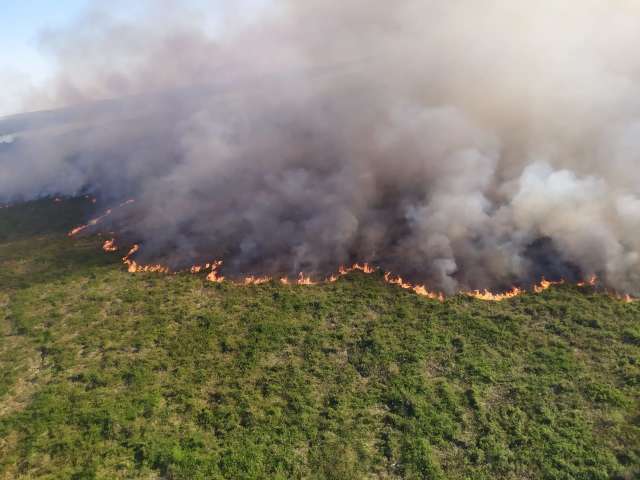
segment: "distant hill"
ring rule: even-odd
[[[288,286],[275,283],[246,287],[206,282],[204,275],[128,274],[117,253],[104,254],[99,237],[69,238],[66,231],[82,222],[93,206],[83,198],[55,203],[49,199],[0,209],[0,476],[4,479],[303,479],[640,479],[640,303],[627,304],[592,290],[566,285],[499,303],[483,302],[460,295],[441,302],[424,298],[383,282],[378,275],[351,274],[330,285]]]

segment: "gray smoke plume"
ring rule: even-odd
[[[28,105],[73,107],[0,119],[0,199],[17,200],[52,194],[74,195],[88,190],[115,204],[130,197],[137,202],[115,213],[104,226],[126,240],[143,243],[140,261],[160,260],[176,268],[209,259],[225,259],[225,274],[296,274],[301,271],[322,275],[352,261],[366,261],[448,293],[467,288],[500,288],[537,281],[542,276],[575,280],[597,274],[612,289],[640,294],[640,4],[634,0],[448,1],[424,0],[306,0],[302,2],[273,1],[250,22],[230,13],[227,26],[212,33],[206,12],[183,11],[173,2],[157,2],[138,21],[117,20],[93,10],[66,31],[48,32],[42,40],[58,60],[59,73],[48,87],[31,95]]]

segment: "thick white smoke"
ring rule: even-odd
[[[223,258],[229,273],[325,273],[352,261],[368,261],[450,293],[461,288],[495,288],[538,280],[543,275],[573,279],[598,274],[610,287],[640,294],[640,3],[634,0],[448,1],[275,0],[258,18],[210,33],[206,14],[183,10],[167,1],[148,8],[144,21],[117,21],[94,11],[66,31],[49,32],[44,40],[59,62],[59,73],[47,88],[30,97],[31,105],[73,106],[62,110],[0,119],[0,137],[11,134],[16,139],[0,144],[0,198],[17,199],[49,194],[73,194],[89,189],[114,202],[132,196],[138,200],[125,216],[113,216],[113,224],[124,238],[144,242],[143,254],[179,267],[204,259]]]

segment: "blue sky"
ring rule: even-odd
[[[47,28],[54,28],[62,26],[70,21],[88,4],[90,0],[4,0],[0,5],[0,18],[2,18],[2,28],[0,28],[0,47],[3,53],[0,57],[0,69],[9,70],[14,70],[37,80],[46,75],[48,68],[46,59],[39,54],[37,38],[40,30]]]
[[[70,22],[89,4],[90,0],[0,0],[0,116],[17,112],[20,108],[20,97],[32,85],[37,85],[43,82],[52,70],[48,58],[41,54],[38,42],[38,35],[43,29],[63,27]]]
[[[38,33],[44,29],[63,27],[75,18],[94,2],[90,0],[0,0],[0,65],[0,69],[12,68],[32,75],[39,76],[46,74],[47,70],[46,58],[40,55],[38,48]],[[183,0],[183,3],[189,3],[197,5],[208,5],[211,10],[228,6],[228,0]],[[270,0],[245,0],[233,2],[243,5],[246,10],[257,10]],[[131,3],[111,0],[108,8],[118,11],[132,10]]]
[[[64,28],[90,6],[98,4],[102,8],[108,8],[111,14],[128,16],[147,2],[152,3],[159,0],[111,0],[100,2],[93,0],[0,0],[0,116],[17,112],[20,108],[19,98],[28,90],[30,85],[41,85],[51,73],[52,67],[49,59],[41,51],[38,40],[40,32],[46,29]],[[191,4],[206,8],[215,18],[215,13],[227,9],[232,5],[249,14],[257,12],[263,6],[273,0],[181,0],[180,4]]]

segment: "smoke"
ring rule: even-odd
[[[576,280],[598,274],[610,288],[640,294],[640,67],[640,4],[634,0],[448,1],[308,0],[304,2],[272,1],[250,19],[232,11],[214,26],[205,9],[188,11],[171,2],[156,2],[134,20],[116,19],[94,8],[67,30],[43,33],[43,42],[57,61],[58,73],[47,86],[26,99],[29,106],[68,108],[0,119],[0,137],[13,139],[0,144],[0,200],[26,199],[49,194],[74,195],[88,190],[115,204],[129,197],[137,202],[110,217],[104,228],[116,231],[124,239],[143,243],[141,260],[160,260],[175,268],[217,258],[224,259],[226,274],[324,274],[352,261],[367,261],[445,292],[471,288],[500,288],[539,280],[542,275]]]

